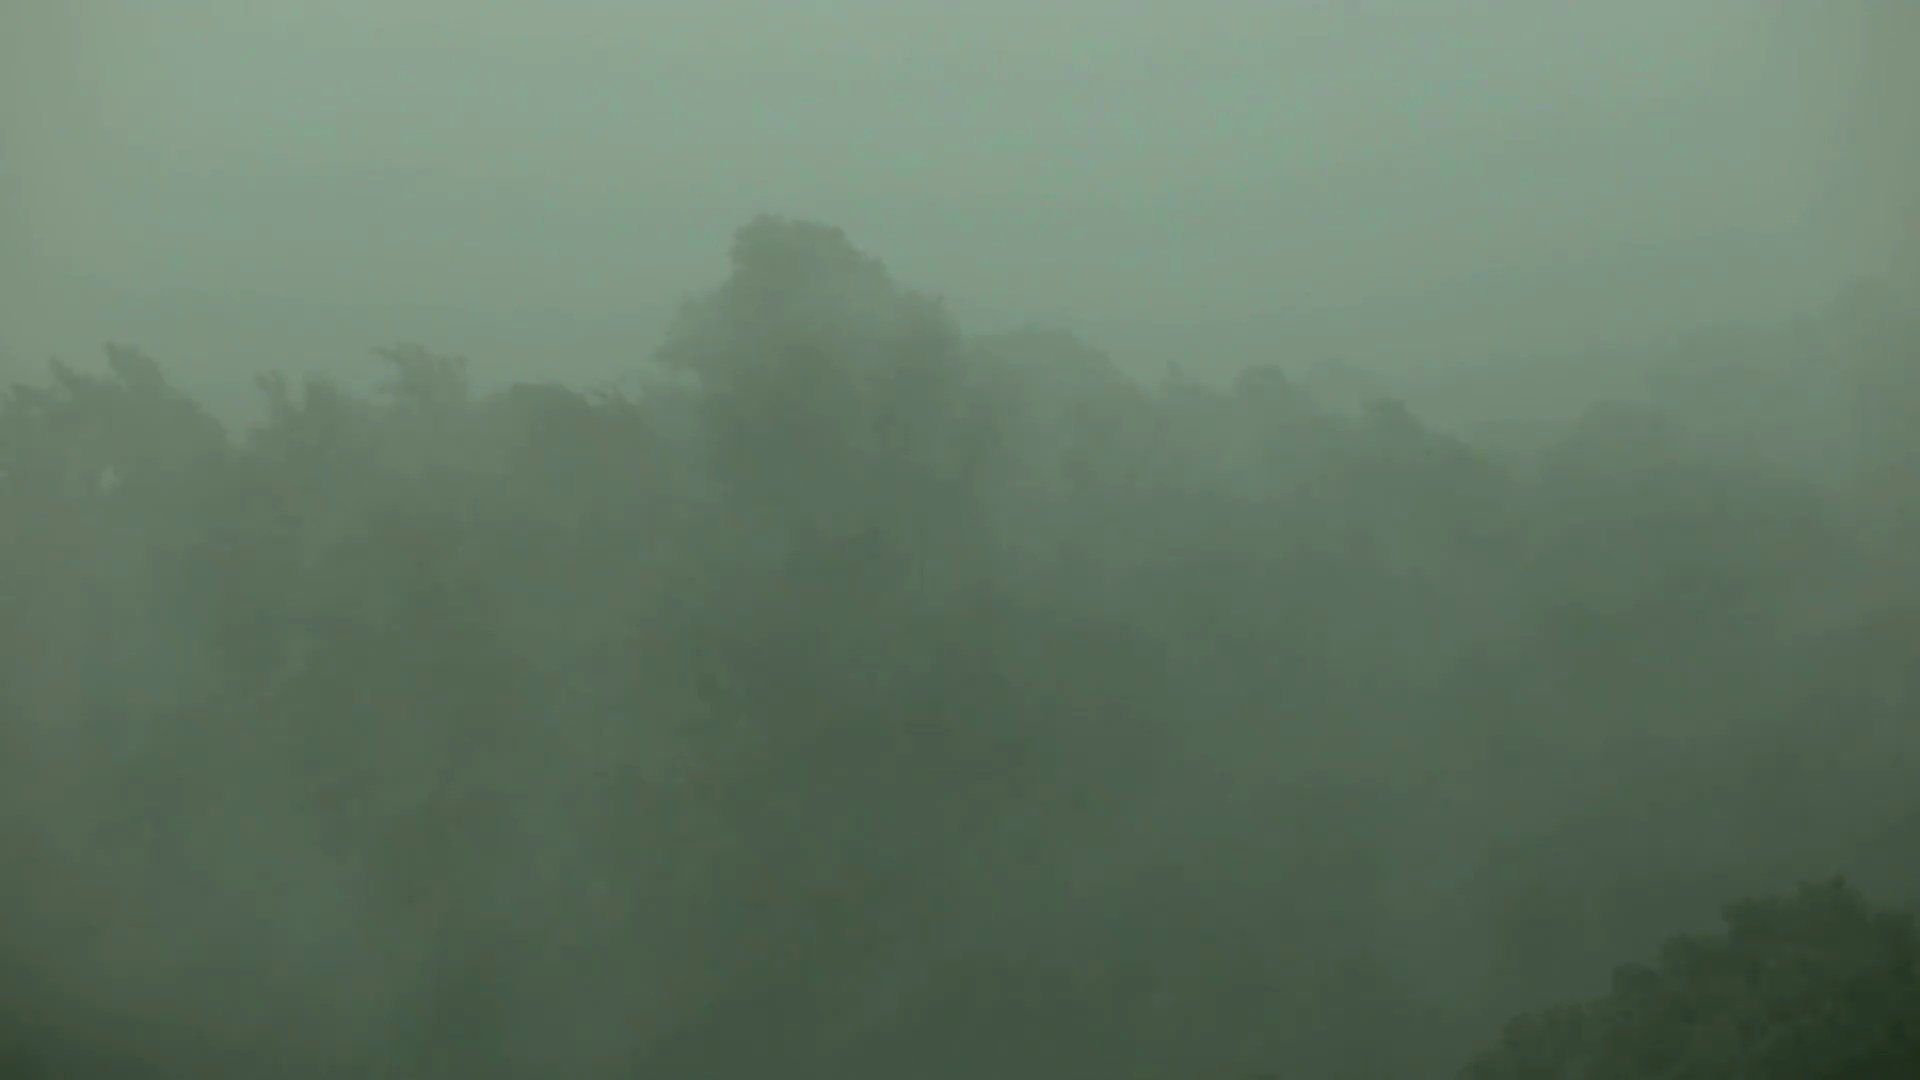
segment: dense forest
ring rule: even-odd
[[[414,344],[379,351],[389,382],[377,395],[262,370],[263,421],[221,422],[131,345],[10,389],[0,406],[0,1043],[19,1076],[1393,1078],[1903,1076],[1920,1035],[1912,928],[1896,911],[1920,895],[1920,327],[1890,293],[1863,286],[1814,324],[1678,343],[1633,392],[1515,431],[1333,377],[1320,356],[1253,357],[1232,380],[1140,379],[1065,330],[973,333],[830,226],[761,217],[735,234],[727,279],[689,300],[633,389],[475,385],[461,360]]]

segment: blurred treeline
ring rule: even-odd
[[[267,420],[229,431],[132,347],[10,390],[0,415],[0,1005],[26,1054],[140,1075],[859,1077],[1197,1076],[1406,1077],[1446,1074],[1514,1012],[1602,985],[1610,968],[1739,896],[1841,871],[1881,896],[1920,897],[1920,334],[1871,290],[1837,303],[1794,365],[1742,365],[1738,335],[1699,343],[1643,395],[1484,445],[1305,356],[1250,365],[1228,384],[1129,379],[1102,352],[1060,331],[972,335],[829,227],[765,218],[737,233],[730,278],[687,305],[638,390],[588,392],[537,382],[481,391],[458,360],[412,345],[382,352],[392,382],[377,396],[266,375]]]

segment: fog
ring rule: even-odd
[[[16,0],[9,15],[6,154],[13,213],[31,223],[24,270],[41,291],[8,333],[15,352],[82,351],[114,335],[178,353],[210,387],[264,352],[315,364],[351,364],[382,339],[419,336],[467,352],[490,373],[535,350],[568,375],[604,376],[656,339],[678,293],[712,266],[713,239],[763,210],[842,224],[984,324],[1040,319],[1082,329],[1131,361],[1160,366],[1206,342],[1224,353],[1291,345],[1388,360],[1413,343],[1435,361],[1488,351],[1565,350],[1810,305],[1858,270],[1883,222],[1862,207],[1859,144],[1900,136],[1897,105],[1862,130],[1863,101],[1899,102],[1900,47],[1840,3],[1816,16],[1771,2],[1366,4],[1118,3],[562,3],[550,6],[348,0],[323,6],[228,0],[164,4]],[[1852,84],[1870,47],[1883,84]]]
[[[0,603],[0,867],[0,1068],[44,1076],[274,1076],[1413,1077],[1744,1075],[1785,1043],[1716,1031],[1681,948],[1727,904],[1838,876],[1904,911],[1920,894],[1920,123],[1920,8],[1893,0],[1279,3],[1043,0],[513,4],[444,0],[13,0],[0,7]],[[1686,1040],[1541,1010],[1621,994],[1627,1017],[1664,1017],[1619,965],[1653,955]],[[1818,889],[1731,910],[1728,950],[1751,946],[1756,911],[1806,911],[1820,948],[1845,937]],[[1799,1029],[1799,1077],[1832,1045],[1905,1077],[1904,1052]],[[1786,995],[1825,1017],[1826,985],[1809,974]]]

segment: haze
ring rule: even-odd
[[[563,376],[607,376],[656,340],[678,291],[713,266],[713,238],[763,210],[839,223],[982,325],[1040,319],[1085,331],[1132,362],[1163,365],[1203,342],[1219,352],[1294,346],[1379,358],[1417,341],[1425,364],[1487,352],[1559,351],[1810,305],[1872,261],[1886,218],[1860,199],[1857,64],[1860,11],[1730,1],[1602,4],[1117,2],[560,3],[540,5],[358,0],[317,5],[238,0],[156,4],[30,0],[9,5],[4,150],[11,210],[28,234],[6,257],[36,298],[9,314],[13,353],[86,352],[103,336],[148,342],[208,389],[261,356],[347,366],[380,341],[414,337],[466,352],[490,375],[535,350]]]
[[[0,0],[0,1075],[78,1080],[670,1078],[1273,1080],[1920,1077],[1920,123],[1920,3],[1513,0],[547,3]]]

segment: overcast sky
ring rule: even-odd
[[[650,345],[676,299],[720,276],[730,230],[763,209],[835,222],[912,283],[942,292],[974,327],[1037,318],[1068,324],[1123,353],[1159,362],[1191,344],[1224,352],[1424,344],[1437,356],[1488,347],[1541,348],[1818,303],[1822,291],[1871,264],[1912,145],[1888,95],[1917,81],[1899,74],[1914,20],[1867,16],[1877,0],[1567,0],[517,0],[8,0],[0,21],[0,234],[13,349],[83,351],[110,337],[142,340],[201,376],[280,357],[358,364],[366,346],[408,337],[469,351],[489,371],[537,351],[560,377],[591,376]]]

